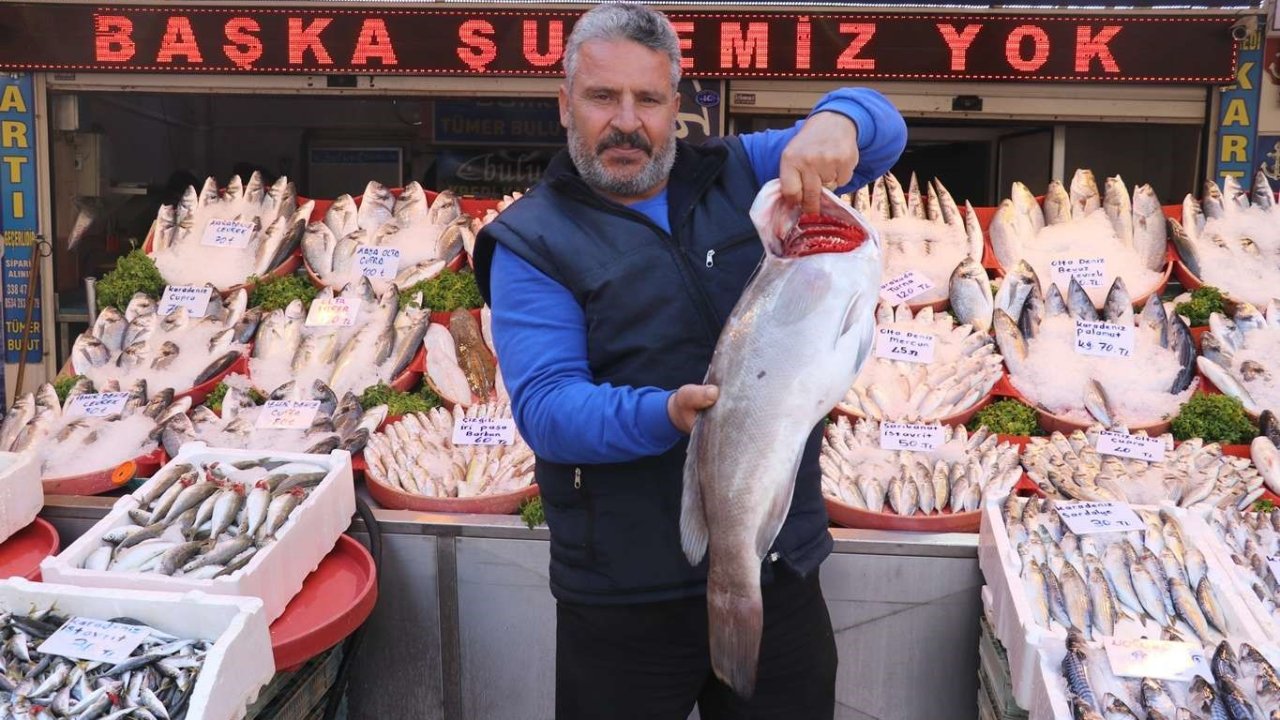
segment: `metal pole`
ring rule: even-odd
[[[96,278],[90,276],[85,278],[84,282],[85,286],[88,321],[89,326],[92,327],[96,322],[96,318],[98,314],[96,291]]]
[[[32,258],[30,273],[29,277],[22,336],[21,340],[18,371],[15,386],[15,396],[21,395],[23,386],[28,356],[28,347],[32,325],[32,316],[34,311],[35,295],[41,276],[41,259],[48,256],[52,251],[51,244],[44,240],[42,235],[38,235],[35,245],[36,251]]]

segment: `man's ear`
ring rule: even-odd
[[[560,121],[563,127],[567,128],[569,121],[569,92],[567,83],[560,85],[558,93],[558,103],[559,107]]]

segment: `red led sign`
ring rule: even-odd
[[[251,8],[4,3],[0,8],[0,70],[256,73],[336,73],[485,76],[560,76],[564,43],[579,12],[373,8]],[[1225,83],[1233,81],[1236,51],[1229,29],[1235,17],[1194,15],[1118,15],[888,14],[840,14],[672,12],[671,16],[681,41],[683,71],[689,77],[739,77],[960,80],[1062,82]]]

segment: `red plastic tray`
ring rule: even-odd
[[[538,487],[535,482],[516,492],[467,498],[453,498],[429,497],[405,492],[380,483],[366,475],[365,482],[371,496],[380,506],[387,509],[408,510],[427,512],[486,514],[513,514],[518,510],[522,502],[538,495]]]
[[[830,520],[841,527],[883,530],[894,530],[924,532],[978,532],[981,518],[981,510],[961,513],[952,513],[948,511],[927,515],[902,516],[895,513],[886,505],[884,511],[878,513],[856,508],[829,497],[825,497],[826,506]]]
[[[80,475],[41,479],[45,495],[95,495],[111,491],[119,486],[114,475],[120,465]],[[152,452],[132,459],[136,471],[130,476],[124,478],[124,483],[135,477],[150,477],[169,460],[162,446]]]
[[[16,533],[0,545],[0,578],[22,577],[28,580],[40,581],[40,561],[58,552],[60,539],[53,525],[38,516],[34,522]]]
[[[377,576],[372,556],[361,543],[347,535],[342,535],[333,549],[305,580],[302,589],[290,602],[283,613],[269,626],[275,664],[278,671],[292,671],[310,659],[336,645],[357,629],[370,615],[377,601]]]

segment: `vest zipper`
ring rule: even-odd
[[[709,249],[706,254],[705,266],[708,268],[714,268],[714,256],[716,253],[716,249]]]
[[[574,472],[574,488],[580,490],[581,488],[581,470],[582,469],[575,467]]]
[[[594,526],[595,522],[595,512],[591,494],[588,489],[583,487],[582,478],[582,472],[580,467],[575,467],[573,486],[581,495],[586,511],[586,527],[584,540],[589,561],[593,563],[597,560]]]

